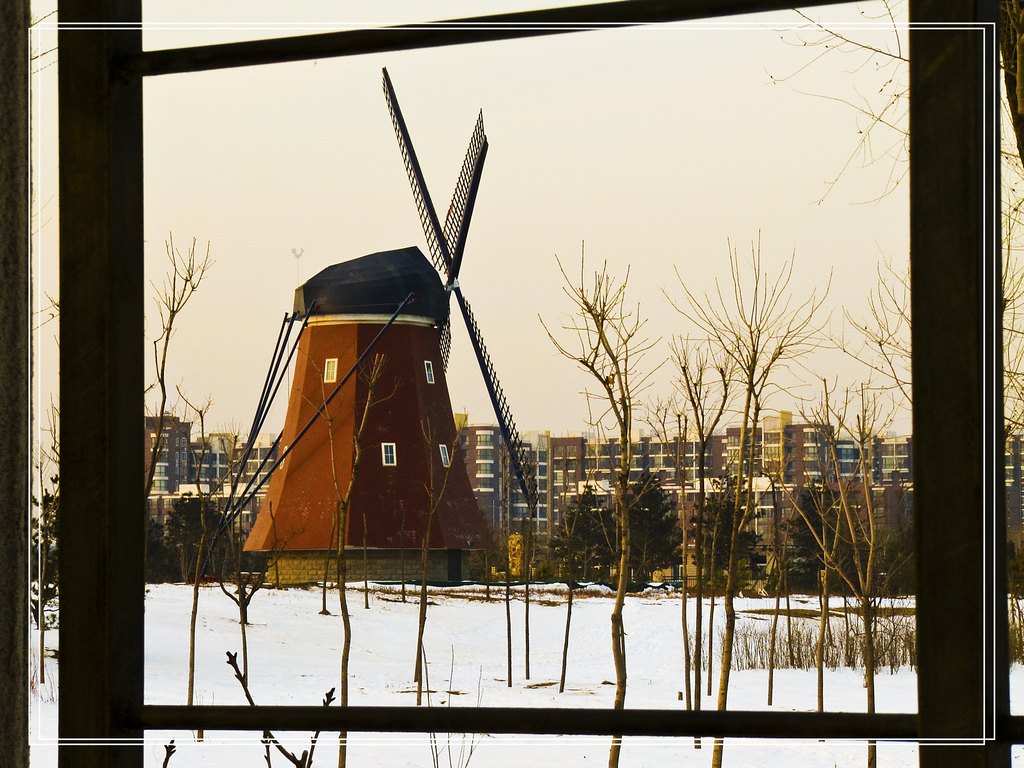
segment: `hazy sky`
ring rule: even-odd
[[[148,277],[160,283],[168,234],[183,248],[195,236],[217,262],[187,311],[172,344],[171,380],[199,399],[213,397],[212,426],[251,420],[278,329],[298,281],[337,261],[412,244],[427,251],[381,89],[381,67],[388,67],[439,216],[444,216],[477,112],[482,107],[490,145],[460,278],[521,429],[581,430],[586,419],[585,376],[555,352],[539,320],[559,327],[568,308],[555,256],[575,272],[584,240],[589,268],[606,261],[617,276],[630,269],[629,297],[639,304],[653,338],[691,331],[662,295],[682,296],[674,270],[698,293],[728,277],[727,240],[746,253],[760,234],[763,263],[772,272],[795,253],[794,295],[802,297],[832,281],[828,310],[862,315],[880,260],[905,268],[908,251],[908,184],[879,199],[890,173],[906,171],[883,153],[902,142],[894,131],[876,132],[872,149],[881,159],[866,168],[856,150],[865,121],[849,103],[875,99],[888,74],[856,54],[833,54],[800,71],[821,49],[800,44],[816,35],[793,30],[802,19],[790,12],[717,23],[600,31],[530,40],[152,78],[145,84],[145,256]],[[360,22],[393,23],[429,17],[419,3],[391,3],[384,9],[337,3],[326,16],[321,4],[221,3],[210,12],[203,3],[147,2],[147,48],[287,34],[283,22],[314,20],[329,29]],[[37,132],[40,288],[56,295],[57,228],[55,122],[56,65],[41,57],[34,116]],[[472,423],[494,420],[460,319],[455,319],[449,381],[454,409],[468,411]],[[812,11],[829,22],[860,22],[845,34],[891,47],[893,30],[869,26],[853,8]],[[805,361],[810,370],[849,385],[867,373],[842,355],[823,353]],[[41,330],[40,387],[44,397],[55,388],[56,352],[50,324]],[[479,2],[431,3],[429,18],[453,18],[481,13]],[[666,366],[656,377],[652,394],[667,394],[672,370]],[[664,342],[646,358],[653,367],[668,353]],[[267,427],[280,429],[283,396]],[[40,51],[52,47],[52,31],[39,35]],[[779,397],[771,406],[791,407],[790,397]],[[853,155],[838,184],[820,200]],[[488,5],[491,12],[527,4]]]

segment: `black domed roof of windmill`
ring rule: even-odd
[[[429,318],[440,324],[448,314],[448,298],[437,272],[417,246],[399,249],[378,252],[327,267],[295,290],[294,311],[300,317],[307,315],[315,303],[315,313],[319,315],[391,315],[411,292],[415,299],[403,310],[403,314]]]

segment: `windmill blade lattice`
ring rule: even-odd
[[[529,453],[523,445],[488,352],[483,342],[479,327],[469,304],[459,287],[455,287],[454,291],[462,312],[471,341],[484,377],[485,384],[499,423],[513,469],[527,503],[531,519],[536,509],[537,495],[535,475],[530,469]]]
[[[414,150],[390,79],[386,69],[383,69],[383,87],[387,103],[420,219],[434,266],[440,274],[447,275],[451,267],[451,256],[442,232]]]
[[[484,128],[481,109],[475,125],[446,218],[443,233],[452,258],[452,265],[448,272],[448,285],[452,285],[457,279],[464,251],[473,209],[488,145]]]

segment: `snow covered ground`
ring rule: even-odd
[[[425,642],[432,706],[596,707],[611,707],[614,693],[609,624],[611,601],[595,587],[590,596],[575,600],[566,692],[557,694],[565,615],[564,592],[534,593],[531,605],[531,680],[523,680],[523,605],[520,592],[512,606],[514,667],[512,687],[507,687],[504,604],[495,588],[490,602],[472,590],[431,590]],[[319,705],[326,690],[338,685],[342,631],[336,591],[327,596],[332,616],[320,616],[320,590],[262,590],[253,600],[248,631],[251,691],[257,703]],[[372,593],[369,611],[362,608],[362,594],[349,589],[353,631],[350,688],[352,705],[415,705],[413,673],[417,608],[411,592],[407,604],[389,587]],[[626,707],[682,709],[682,647],[679,594],[653,591],[628,598],[625,610],[629,680]],[[148,589],[146,608],[146,702],[177,705],[185,703],[191,587],[155,584]],[[202,589],[197,640],[196,702],[202,704],[245,704],[245,699],[224,654],[241,650],[236,607],[217,587]],[[608,738],[501,736],[478,736],[470,766],[495,768],[515,763],[573,768],[606,763]],[[730,768],[781,765],[791,768],[863,765],[866,747],[860,742],[758,742],[735,740],[726,743],[725,764]],[[165,743],[173,737],[178,750],[169,767],[265,765],[257,734],[212,732],[198,745],[190,732],[147,734],[146,765],[161,766]],[[352,734],[349,744],[349,766],[431,766],[433,761],[427,735]],[[695,751],[692,739],[625,738],[622,767],[666,765],[710,765],[710,741]],[[47,662],[47,681],[33,701],[33,768],[56,766],[55,661]],[[814,671],[778,670],[775,676],[775,710],[814,711],[816,693]],[[882,712],[916,711],[915,672],[904,668],[894,674],[884,671],[877,676],[877,709]],[[824,695],[828,711],[864,711],[863,675],[852,669],[827,671]],[[729,708],[766,710],[766,670],[732,672]],[[916,766],[916,745],[884,742],[878,746],[880,767]],[[336,765],[337,745],[332,735],[325,734],[317,747],[315,766]],[[452,766],[472,737],[451,736]],[[772,607],[774,601],[742,599],[737,608],[747,611]],[[309,743],[306,734],[283,739],[298,753]],[[792,607],[816,609],[816,601],[803,597]],[[765,615],[747,614],[743,621],[768,623]],[[48,648],[58,643],[56,632],[48,634]],[[712,708],[715,698],[704,696],[704,708]],[[724,618],[720,605],[716,610],[716,625]],[[275,755],[275,766],[288,764]],[[439,764],[450,765],[445,752]],[[442,733],[439,747],[449,743]]]

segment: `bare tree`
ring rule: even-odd
[[[631,436],[637,400],[654,371],[643,373],[641,367],[644,356],[656,343],[643,335],[645,321],[641,318],[639,307],[631,308],[626,303],[627,274],[620,283],[610,274],[605,263],[588,284],[585,278],[585,262],[581,255],[579,280],[570,279],[559,262],[566,285],[562,289],[572,304],[572,316],[562,328],[575,338],[574,342],[561,343],[545,325],[549,337],[559,353],[588,373],[597,386],[595,392],[584,391],[588,401],[600,403],[617,428],[620,450],[619,461],[615,476],[615,515],[618,532],[618,563],[617,584],[611,619],[612,654],[616,675],[615,709],[623,709],[625,700],[627,680],[626,654],[623,609],[629,574],[630,538],[629,503],[628,491],[632,458]],[[609,768],[618,766],[621,748],[621,734],[615,734],[609,752]]]
[[[366,392],[361,408],[357,407],[358,418],[352,436],[352,453],[351,466],[346,486],[342,489],[342,482],[338,469],[335,440],[335,421],[326,405],[328,393],[324,391],[323,410],[330,452],[333,484],[336,498],[334,516],[332,522],[332,542],[335,547],[336,578],[339,595],[339,607],[343,628],[343,640],[340,663],[340,682],[339,705],[346,708],[349,704],[349,667],[352,631],[346,591],[347,577],[347,562],[346,551],[351,495],[358,479],[363,445],[363,437],[372,409],[381,402],[392,396],[394,391],[381,398],[376,390],[384,371],[386,360],[382,354],[376,354],[366,368],[358,374]],[[347,731],[339,731],[339,744],[338,768],[344,768],[347,761]]]
[[[57,533],[60,499],[60,434],[59,430],[60,412],[51,395],[46,414],[46,427],[41,430],[48,440],[35,446],[33,468],[36,475],[36,483],[32,496],[32,508],[39,510],[28,517],[32,547],[30,562],[31,572],[29,590],[30,610],[36,622],[38,641],[39,684],[45,683],[45,638],[48,625],[47,612],[59,593],[58,556],[59,544]],[[58,299],[45,293],[46,305],[33,313],[33,332],[58,319],[60,310]],[[51,611],[49,621],[56,622],[57,616]],[[55,334],[55,340],[59,347],[59,340]]]
[[[30,518],[32,551],[31,561],[30,610],[35,621],[38,633],[38,643],[39,685],[45,684],[46,629],[56,622],[56,615],[49,609],[59,594],[58,556],[59,542],[57,535],[60,503],[59,450],[59,410],[51,401],[47,415],[47,426],[44,430],[49,437],[49,445],[40,445],[34,465],[38,495],[32,494],[32,507],[36,510]]]
[[[1003,99],[1003,123],[1012,126],[1012,143],[1003,141],[1001,180],[1003,255],[1000,313],[1002,329],[1004,376],[1004,439],[1024,430],[1024,321],[1024,261],[1021,257],[1021,211],[1024,200],[1020,186],[1024,178],[1024,42],[1024,17],[1018,4],[1012,0],[999,0],[1000,55],[1004,78]]]
[[[1004,378],[1004,413],[1006,437],[1024,430],[1024,260],[1022,256],[1024,229],[1021,210],[1024,200],[1014,189],[1004,203],[1005,209],[1003,217],[1003,256],[1002,287],[1000,308],[1002,319]]]
[[[887,263],[877,268],[877,281],[868,298],[867,316],[858,318],[848,311],[844,313],[846,323],[854,328],[854,339],[847,339],[844,333],[832,341],[849,356],[867,366],[871,372],[890,384],[896,400],[909,407],[911,401],[910,298],[909,274]]]
[[[309,747],[298,755],[287,749],[271,731],[263,730],[261,741],[264,747],[264,758],[267,768],[271,768],[271,746],[296,768],[312,768],[313,758],[320,734],[320,730],[315,731],[310,740]],[[227,651],[227,662],[234,672],[249,705],[256,706],[248,686],[248,682],[238,667],[237,655]],[[324,696],[321,704],[325,707],[329,706],[334,700],[334,690],[332,687]],[[166,752],[165,765],[174,751],[173,745]]]
[[[798,520],[810,528],[816,547],[815,556],[819,564],[817,580],[819,609],[818,633],[815,648],[817,711],[824,711],[824,673],[826,640],[830,631],[829,616],[829,604],[831,593],[829,576],[838,560],[841,542],[840,511],[832,483],[828,482],[830,465],[823,447],[827,442],[831,427],[827,420],[822,421],[819,413],[803,416],[807,421],[815,426],[814,439],[819,443],[819,479],[798,487],[785,483],[780,469],[769,466],[774,491],[781,489]]]
[[[577,576],[585,567],[595,543],[594,532],[602,523],[594,488],[587,486],[582,492],[572,494],[572,499],[568,501],[563,497],[561,516],[551,537],[551,551],[558,558],[559,569],[564,577],[567,589],[566,611],[561,661],[559,693],[564,692],[568,661],[570,634]]]
[[[796,505],[823,556],[825,566],[838,576],[859,603],[867,709],[869,713],[875,713],[875,612],[879,586],[876,562],[879,545],[879,536],[871,484],[872,475],[869,460],[873,438],[888,417],[877,394],[867,397],[864,386],[860,387],[860,402],[853,419],[849,417],[854,392],[847,390],[841,402],[833,402],[830,391],[826,385],[822,403],[815,416],[825,443],[825,476],[834,483],[835,538],[842,541],[847,554],[842,563],[836,557],[837,547],[826,540],[826,529],[813,519],[801,505]],[[844,472],[837,450],[837,442],[841,434],[851,435],[857,444],[859,455],[856,470]],[[873,741],[868,743],[867,768],[876,768],[876,749]]]
[[[858,157],[867,165],[884,156],[892,161],[882,196],[895,189],[907,174],[909,132],[907,127],[908,67],[905,25],[896,21],[904,15],[905,4],[897,0],[883,0],[881,11],[860,11],[871,22],[881,22],[868,38],[826,25],[797,10],[806,25],[798,31],[794,44],[808,49],[813,57],[792,74],[772,79],[777,82],[793,79],[825,57],[845,56],[849,63],[846,70],[873,78],[869,87],[859,89],[855,100],[839,99],[857,114],[857,143],[843,167],[827,187],[826,195]],[[1012,128],[1002,139],[1003,266],[1001,311],[1003,334],[1005,435],[1024,430],[1024,357],[1022,301],[1024,294],[1024,266],[1019,257],[1022,162],[1024,158],[1024,15],[1016,0],[999,0],[999,53],[1003,76],[1002,103],[1003,124]],[[880,270],[878,285],[869,302],[869,316],[862,320],[846,317],[864,341],[863,345],[840,338],[838,344],[891,381],[901,394],[904,406],[910,406],[909,274],[886,263]]]
[[[185,255],[173,245],[173,234],[169,234],[165,249],[169,265],[161,286],[153,285],[161,332],[152,342],[155,371],[154,381],[146,388],[146,394],[155,389],[157,394],[153,434],[144,479],[144,499],[148,499],[152,489],[158,461],[166,449],[164,429],[166,423],[168,403],[168,387],[167,368],[170,345],[179,316],[199,288],[208,271],[213,265],[208,241],[204,255],[197,254],[197,241],[194,237]],[[148,536],[143,545],[143,562],[144,568],[148,555]]]
[[[683,649],[684,695],[686,710],[693,710],[693,666],[689,628],[688,611],[689,587],[688,582],[690,517],[684,500],[686,480],[685,465],[685,445],[688,432],[688,414],[684,417],[681,406],[672,399],[656,398],[649,406],[646,420],[659,440],[666,445],[670,439],[668,423],[673,414],[676,418],[675,447],[676,478],[680,485],[680,507],[678,511],[682,536],[681,553],[681,629]],[[699,699],[699,688],[696,697]],[[698,600],[698,612],[700,607]]]
[[[775,571],[775,602],[769,636],[768,683],[767,684],[767,705],[771,706],[773,702],[774,682],[774,674],[776,663],[776,643],[779,613],[781,609],[781,597],[786,588],[786,555],[788,543],[780,525],[780,513],[775,476],[782,473],[781,460],[775,469],[767,466],[764,468],[771,478],[772,509],[771,528],[771,545]]]
[[[845,71],[857,74],[866,87],[855,86],[853,96],[845,97],[828,94],[810,94],[843,104],[856,115],[857,138],[852,149],[841,167],[827,183],[825,191],[817,202],[822,202],[851,167],[887,163],[886,174],[878,199],[894,191],[907,176],[909,151],[908,111],[909,95],[909,72],[905,25],[898,20],[904,13],[901,0],[882,0],[880,9],[864,7],[859,12],[869,24],[854,31],[820,22],[803,11],[795,10],[805,24],[796,29],[792,43],[810,52],[811,58],[790,74],[770,77],[775,84],[793,80],[822,60],[843,57]]]
[[[530,501],[527,497],[526,502],[527,508],[525,516],[521,522],[522,540],[522,566],[521,570],[524,584],[524,680],[530,680],[530,594],[533,560],[535,554],[534,517],[536,509],[531,507]],[[532,467],[522,467],[523,473],[532,472]]]
[[[187,694],[187,705],[192,706],[194,697],[196,641],[196,630],[200,589],[211,559],[214,531],[210,530],[212,522],[211,488],[202,486],[200,474],[209,448],[205,426],[205,418],[211,406],[211,399],[197,405],[189,401],[178,386],[178,394],[187,408],[194,413],[199,425],[199,433],[198,449],[194,458],[195,469],[193,479],[195,484],[198,503],[198,514],[199,536],[196,546],[195,555],[188,577],[192,584],[192,600],[189,625],[189,648]],[[203,731],[199,730],[197,739],[202,740]]]
[[[703,598],[705,555],[703,548],[705,535],[707,492],[706,487],[708,450],[712,436],[718,427],[730,401],[730,387],[734,364],[732,358],[722,350],[715,350],[708,341],[694,341],[684,337],[676,337],[672,342],[672,356],[677,371],[676,388],[687,409],[688,424],[695,431],[695,464],[698,493],[695,515],[695,564],[697,572],[694,647],[695,664],[694,671],[694,708],[700,710]],[[709,633],[707,653],[709,694],[711,677],[711,627],[714,623],[709,621]]]
[[[755,437],[761,408],[774,377],[787,362],[803,354],[819,343],[819,329],[812,322],[822,302],[814,293],[807,299],[794,303],[788,291],[795,261],[791,257],[775,277],[770,277],[761,267],[760,241],[752,244],[748,278],[735,249],[729,244],[730,281],[725,289],[716,279],[714,295],[696,295],[679,279],[687,301],[681,311],[719,351],[731,358],[742,397],[734,495],[734,512],[729,538],[724,604],[726,615],[718,690],[718,710],[726,710],[736,618],[734,599],[740,586],[739,559],[740,535],[752,517],[754,509],[751,476],[754,466],[756,442]],[[721,768],[724,742],[716,739],[712,761],[713,768]]]
[[[221,568],[218,582],[221,590],[238,608],[243,660],[243,675],[248,676],[248,652],[247,631],[250,605],[254,596],[263,586],[265,582],[269,563],[278,557],[280,548],[260,556],[255,570],[247,570],[243,545],[244,536],[237,517],[229,526],[227,533],[228,545],[225,550],[230,553],[231,557],[227,567],[230,573],[231,589],[228,588],[228,580],[224,578],[225,568]]]
[[[249,607],[254,596],[264,585],[269,563],[277,558],[282,550],[281,542],[275,541],[271,552],[257,555],[255,571],[247,569],[247,554],[243,552],[243,532],[241,522],[241,509],[234,511],[227,509],[222,512],[218,535],[224,535],[227,543],[224,548],[225,560],[217,570],[217,581],[222,592],[235,604],[238,609],[242,659],[242,674],[248,681],[248,641],[247,634]],[[227,470],[221,477],[207,478],[211,485],[210,494],[223,489],[227,478],[238,478],[243,474],[239,465],[243,457],[237,430],[231,429],[209,437],[212,449],[216,443],[227,458]],[[197,483],[201,478],[204,466],[197,462]],[[236,488],[232,487],[229,494],[229,502],[233,500]]]
[[[425,516],[421,544],[421,565],[416,648],[416,660],[414,670],[414,679],[417,685],[416,705],[421,706],[425,680],[424,657],[425,659],[424,637],[427,615],[427,585],[429,570],[430,541],[437,515],[437,511],[443,499],[454,462],[450,458],[455,457],[460,441],[460,431],[456,431],[452,444],[447,446],[448,463],[442,466],[439,473],[435,471],[436,465],[435,436],[431,425],[425,421],[421,426],[423,436],[427,475],[424,480],[424,489],[426,496]]]
[[[1007,110],[1015,141],[1014,152],[1020,158],[1024,158],[1024,22],[1019,5],[1015,0],[1000,0],[999,4],[1000,54],[1004,79],[1003,95],[1006,100]]]
[[[565,508],[560,523],[561,531],[565,544],[565,549],[563,553],[567,591],[567,600],[562,653],[560,670],[559,693],[564,693],[567,668],[575,579],[574,555],[573,546],[575,529],[580,516],[579,504],[577,499],[575,507]]]
[[[208,271],[214,263],[210,256],[210,245],[208,241],[204,256],[197,255],[197,241],[194,237],[186,254],[175,248],[172,233],[164,244],[169,265],[168,270],[160,287],[153,285],[161,331],[152,343],[155,368],[155,378],[146,391],[156,390],[155,424],[150,459],[147,466],[144,487],[147,498],[152,488],[157,462],[164,449],[164,430],[168,398],[167,364],[170,344],[178,317],[199,288]]]
[[[501,462],[500,508],[502,535],[502,548],[505,559],[504,605],[505,611],[506,637],[506,673],[507,687],[513,687],[513,648],[511,614],[512,539],[511,522],[511,473],[509,467],[509,461],[506,454],[505,460]]]

